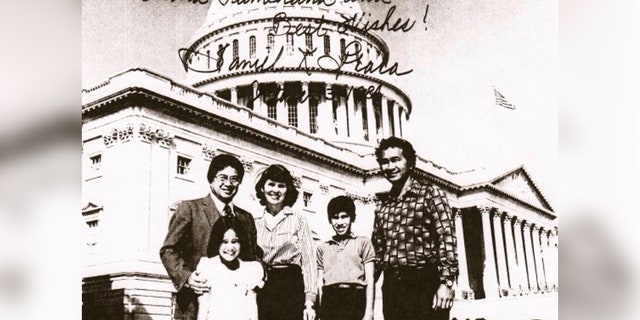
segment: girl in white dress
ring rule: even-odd
[[[247,258],[242,253],[242,248],[247,246],[248,236],[245,231],[239,223],[234,223],[234,218],[222,217],[213,225],[208,250],[208,257],[202,257],[196,269],[197,272],[207,279],[207,282],[210,286],[210,290],[198,297],[198,311],[197,320],[257,320],[258,316],[255,290],[264,286],[263,278],[264,274],[262,266],[258,261],[247,261],[242,258]]]

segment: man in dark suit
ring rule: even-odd
[[[210,164],[207,176],[210,186],[211,193],[203,198],[184,201],[180,203],[170,221],[168,232],[160,252],[162,262],[177,291],[177,300],[178,314],[183,314],[183,319],[188,320],[196,319],[197,311],[197,296],[209,290],[209,286],[206,282],[195,270],[200,258],[206,255],[212,226],[219,218],[226,219],[233,219],[247,230],[249,235],[249,247],[240,249],[250,251],[248,255],[260,261],[263,251],[257,246],[256,237],[256,229],[253,216],[247,212],[233,205],[232,200],[236,194],[244,173],[243,165],[236,157],[223,154],[213,158]]]

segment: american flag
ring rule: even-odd
[[[515,110],[515,106],[507,101],[503,95],[497,90],[494,87],[494,92],[496,103],[496,105],[506,108]]]

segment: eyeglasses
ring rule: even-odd
[[[237,176],[232,176],[230,177],[226,175],[221,175],[216,175],[215,177],[220,183],[225,184],[228,180],[231,184],[236,185],[240,184],[240,178]]]

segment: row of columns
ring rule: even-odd
[[[483,271],[483,281],[486,298],[495,298],[510,295],[517,295],[556,290],[558,284],[557,251],[557,238],[556,229],[548,230],[500,210],[486,206],[476,207],[481,216],[485,260]],[[469,277],[461,209],[454,209],[454,214],[456,233],[458,244],[458,257],[459,267],[458,290],[462,297],[473,298],[469,283]]]
[[[333,97],[335,84],[324,84],[324,93],[318,103],[316,119],[316,132],[312,132],[310,110],[310,99],[297,103],[297,117],[298,121],[297,128],[304,132],[318,135],[326,138],[339,139],[347,141],[360,142],[375,144],[381,139],[392,136],[402,137],[407,125],[407,113],[397,102],[387,99],[384,95],[380,95],[380,128],[378,128],[376,120],[377,116],[374,105],[374,99],[372,95],[366,95],[365,102],[359,104],[354,92],[356,88],[345,86],[345,91],[351,93],[347,96]],[[277,81],[278,98],[276,106],[276,120],[288,126],[289,122],[288,107],[284,99],[278,99],[285,95],[285,84]],[[267,107],[262,98],[258,98],[253,101],[253,111],[261,115],[268,115]],[[230,102],[238,105],[238,87],[230,87]],[[309,93],[309,82],[301,82],[302,92]],[[253,82],[252,87],[254,94],[258,91],[259,83]],[[335,98],[337,102],[334,122],[333,103]],[[363,124],[365,115],[367,120],[366,128]]]

